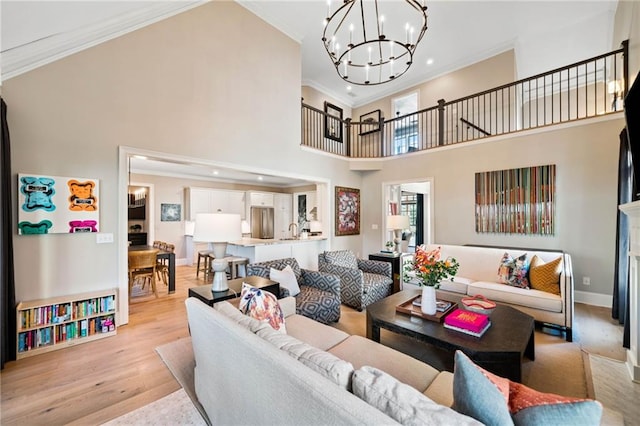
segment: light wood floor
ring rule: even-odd
[[[204,284],[202,276],[196,281],[194,267],[179,266],[176,275],[176,292],[169,296],[163,284],[159,286],[160,298],[148,297],[130,305],[130,321],[128,325],[120,327],[116,336],[8,363],[0,374],[1,402],[0,425],[56,425],[67,424],[90,425],[100,424],[154,401],[179,389],[179,385],[154,350],[158,346],[189,335],[184,302],[190,287]],[[586,337],[604,350],[621,346],[621,329],[610,319],[609,310],[576,303],[576,319],[578,323],[578,339],[582,344]]]

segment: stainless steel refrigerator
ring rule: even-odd
[[[274,239],[274,207],[251,207],[251,234],[252,238],[269,239]]]

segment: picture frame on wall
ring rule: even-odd
[[[177,204],[161,203],[161,221],[166,222],[177,222],[181,220],[181,204]]]
[[[343,126],[342,122],[343,116],[343,110],[340,108],[326,101],[324,103],[324,110],[325,114],[324,119],[324,137],[339,142],[343,142]]]
[[[359,235],[360,231],[360,190],[353,188],[335,186],[335,236]]]
[[[377,132],[381,130],[381,110],[378,109],[365,114],[360,116],[360,134],[361,136]]]

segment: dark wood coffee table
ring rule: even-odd
[[[522,360],[525,355],[531,360],[535,359],[534,340],[534,318],[509,306],[498,305],[489,316],[493,325],[479,338],[445,328],[439,323],[396,311],[396,306],[419,294],[419,290],[404,290],[370,305],[366,307],[367,329],[367,337],[379,343],[381,328],[428,343],[451,352],[452,356],[455,350],[461,350],[477,364],[497,375],[519,382],[522,378]],[[438,293],[437,298],[459,302],[460,298],[447,293]]]
[[[188,297],[194,297],[211,306],[218,302],[235,298],[240,296],[243,282],[266,291],[268,291],[279,297],[279,291],[280,287],[279,283],[259,276],[250,276],[231,280],[228,280],[228,284],[229,290],[222,292],[212,292],[212,284],[206,284],[196,287],[189,288],[188,293]]]

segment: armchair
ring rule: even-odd
[[[338,321],[340,317],[340,306],[341,302],[340,287],[340,278],[336,276],[300,268],[296,258],[286,258],[276,260],[254,263],[247,265],[247,274],[269,278],[271,268],[282,270],[289,264],[293,270],[301,292],[295,296],[296,302],[296,313],[325,324]],[[281,286],[280,293],[280,298],[289,296],[289,291]]]
[[[360,311],[370,304],[391,294],[393,290],[392,265],[388,262],[360,259],[356,258],[355,254],[348,250],[326,251],[318,255],[318,270],[322,272],[340,276],[341,302]]]

